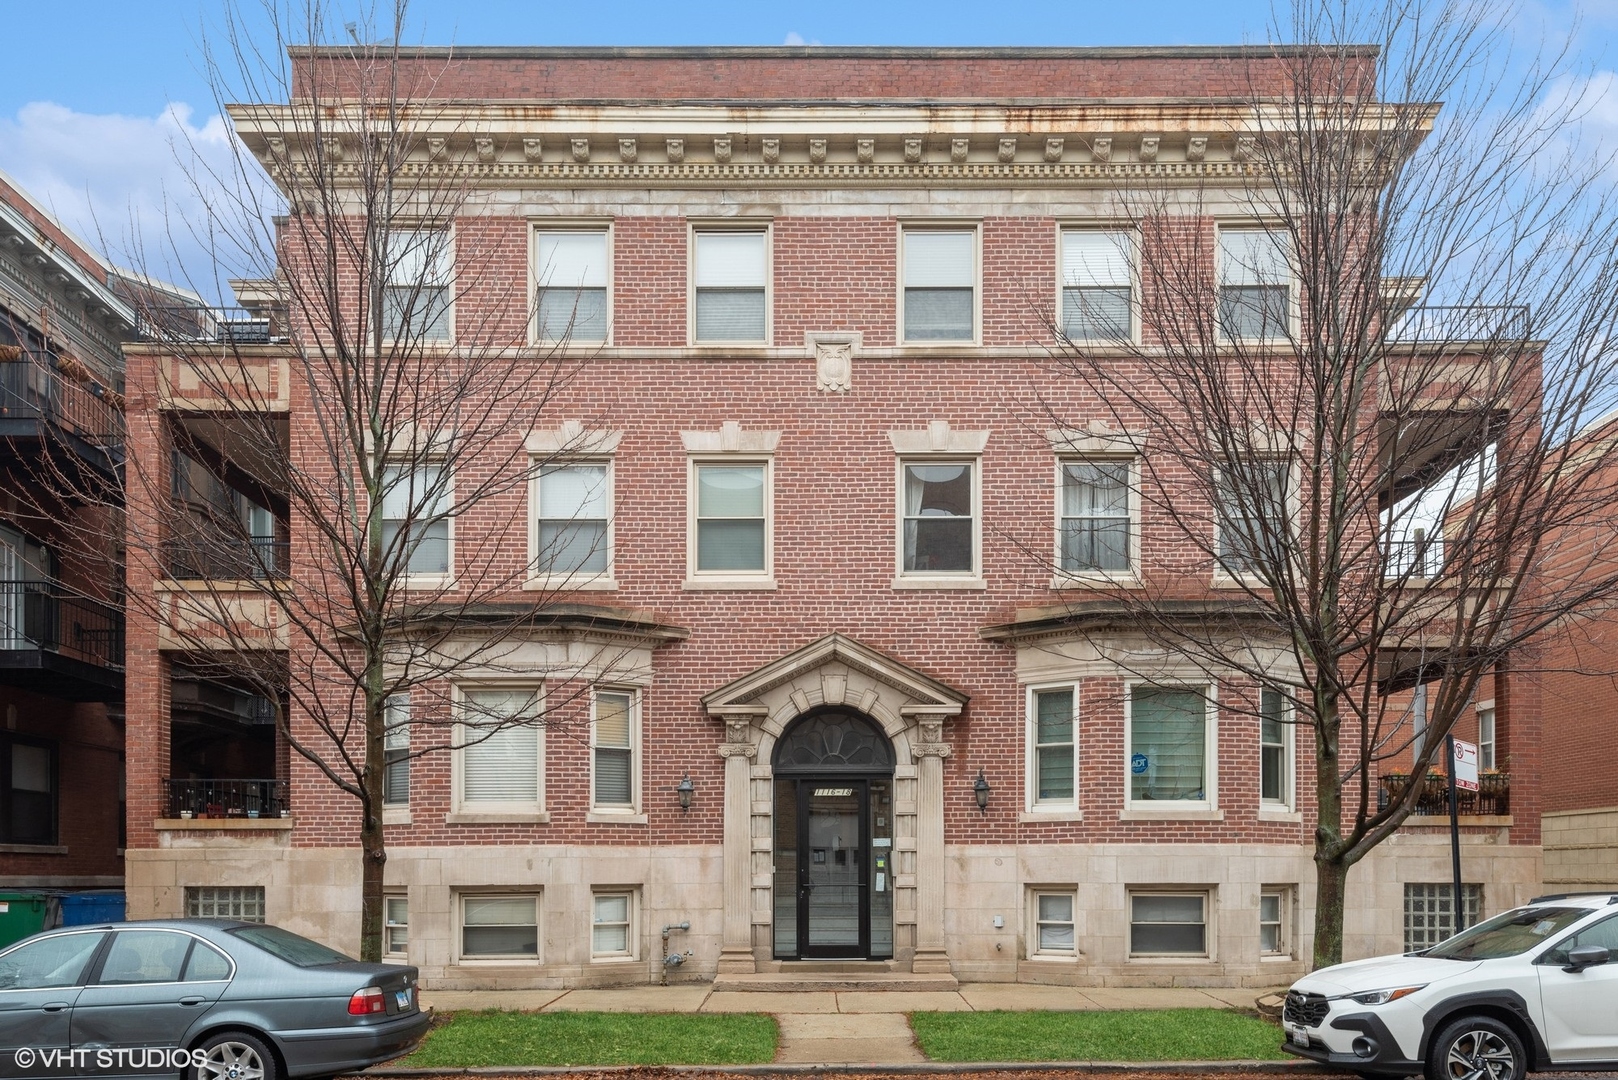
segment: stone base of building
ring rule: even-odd
[[[1601,891],[1618,891],[1618,806],[1586,810],[1549,812],[1542,815],[1542,835],[1544,851],[1544,883],[1546,892]]]
[[[1080,986],[1276,986],[1306,972],[1313,931],[1314,877],[1310,850],[1294,845],[1167,844],[951,845],[947,847],[943,956],[897,941],[888,969],[922,973],[925,964],[962,982],[1013,981]],[[652,984],[663,977],[664,929],[688,921],[690,930],[671,929],[666,950],[692,955],[668,972],[669,982],[711,981],[720,971],[724,887],[721,844],[660,847],[511,846],[401,847],[389,852],[388,890],[408,900],[408,961],[420,969],[424,987],[436,989],[527,989]],[[293,847],[285,833],[165,833],[162,847],[127,852],[129,918],[184,916],[188,889],[261,887],[267,920],[352,953],[359,935],[359,861],[353,849]],[[1448,837],[1425,831],[1395,836],[1351,872],[1344,956],[1354,958],[1404,950],[1406,885],[1446,883],[1450,877]],[[462,955],[461,913],[466,899],[489,895],[538,897],[538,951],[533,958],[480,959]],[[1485,914],[1510,908],[1541,891],[1541,849],[1506,843],[1503,833],[1463,837],[1464,877],[1482,884]],[[1142,955],[1129,913],[1138,894],[1201,897],[1204,913],[1202,951],[1196,955]],[[604,891],[632,895],[630,955],[592,956],[593,895]],[[1039,896],[1072,896],[1074,950],[1065,949],[1066,926],[1048,927],[1041,947]],[[786,968],[769,961],[770,909],[753,911],[755,953],[744,962],[750,972]],[[1279,926],[1260,928],[1260,895],[1281,896]]]

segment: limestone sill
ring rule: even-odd
[[[1511,827],[1514,823],[1513,815],[1458,815],[1457,824],[1461,827]],[[1402,823],[1402,827],[1445,828],[1449,827],[1449,817],[1446,813],[1433,815],[1411,815]]]
[[[288,831],[294,828],[294,818],[213,818],[199,819],[161,818],[153,820],[153,828],[158,831]]]

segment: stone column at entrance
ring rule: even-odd
[[[717,969],[720,974],[755,973],[756,964],[752,948],[751,886],[751,764],[757,752],[752,740],[752,725],[745,719],[726,716],[727,737],[717,750],[725,760],[724,822],[723,843],[724,899],[721,950]]]
[[[952,751],[942,734],[945,714],[923,713],[915,716],[919,727],[919,738],[911,746],[918,773],[917,809],[916,900],[917,912],[916,945],[912,969],[914,973],[949,973],[951,968],[945,945],[944,927],[945,853],[943,763]]]

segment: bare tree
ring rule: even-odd
[[[429,69],[400,63],[406,2],[383,4],[382,20],[334,27],[326,0],[295,0],[247,23],[235,8],[205,50],[206,72],[240,137],[225,167],[189,156],[201,217],[177,222],[217,255],[198,291],[215,296],[228,278],[249,311],[172,305],[169,293],[137,296],[154,343],[130,351],[131,409],[123,534],[129,565],[128,607],[167,636],[164,648],[198,676],[238,688],[271,713],[284,746],[355,803],[362,874],[361,957],[382,956],[385,774],[389,764],[450,748],[450,729],[468,747],[516,727],[589,725],[571,698],[592,679],[609,678],[622,658],[599,611],[557,603],[557,594],[598,569],[607,543],[604,503],[605,469],[578,466],[596,446],[590,418],[562,420],[558,400],[588,355],[568,347],[577,322],[602,318],[589,291],[558,279],[539,307],[465,221],[478,218],[478,145],[435,103]],[[535,675],[524,641],[561,626],[580,644],[546,670],[547,695],[469,695],[451,705],[450,680],[458,676]],[[522,508],[534,477],[571,485],[574,514],[535,524],[532,551]],[[539,450],[524,438],[541,428],[561,434]]]
[[[1159,182],[1121,201],[1135,228],[1118,243],[1139,253],[1136,282],[1084,271],[1065,279],[1055,367],[1078,382],[1111,429],[1145,437],[1138,488],[1148,529],[1180,554],[1173,569],[1147,564],[1145,587],[1108,594],[1108,603],[1153,639],[1246,691],[1221,696],[1221,705],[1295,725],[1313,741],[1317,897],[1313,963],[1341,961],[1346,875],[1413,812],[1429,767],[1443,761],[1445,737],[1485,677],[1533,670],[1533,640],[1569,613],[1612,601],[1618,586],[1612,563],[1564,544],[1568,527],[1615,499],[1612,443],[1571,440],[1613,401],[1618,228],[1609,162],[1580,142],[1580,85],[1558,60],[1523,60],[1485,6],[1466,0],[1353,5],[1302,0],[1278,35],[1315,48],[1275,54],[1289,72],[1284,87],[1254,85],[1229,134],[1237,156],[1228,177]],[[1413,753],[1413,780],[1379,806],[1378,770]],[[1399,691],[1426,687],[1425,733],[1403,720]],[[1093,537],[1063,537],[1065,570],[1098,558]],[[1071,411],[1047,404],[1043,419],[1083,429]],[[1262,705],[1255,687],[1268,687],[1282,708]]]

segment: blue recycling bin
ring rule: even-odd
[[[126,900],[124,892],[81,892],[64,894],[60,897],[61,925],[66,926],[125,921]]]

